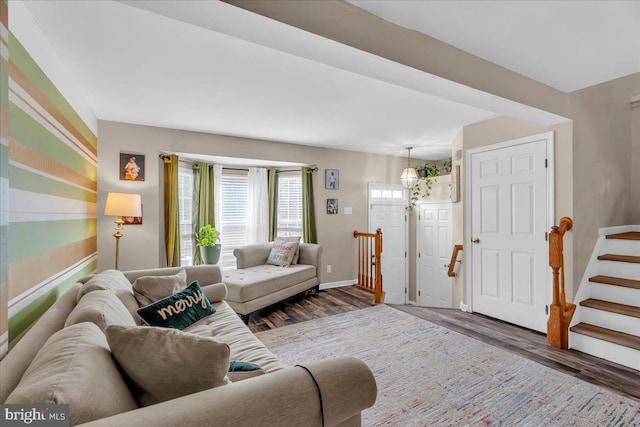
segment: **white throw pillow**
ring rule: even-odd
[[[283,266],[285,267],[290,266],[298,250],[299,246],[300,237],[281,238],[280,237],[276,238],[274,242],[266,263],[272,265]]]

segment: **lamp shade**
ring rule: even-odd
[[[116,216],[141,217],[141,197],[139,194],[117,193],[112,193],[108,193],[104,213],[105,216]]]
[[[415,169],[411,167],[409,167],[404,169],[401,175],[400,179],[402,184],[404,188],[409,188],[416,184],[418,177],[417,173]]]

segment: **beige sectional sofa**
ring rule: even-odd
[[[321,264],[322,248],[319,244],[300,243],[299,248],[299,257],[297,263],[287,267],[265,264],[272,247],[272,242],[242,246],[233,251],[237,261],[237,269],[224,271],[223,278],[228,290],[227,302],[241,317],[247,324],[251,313],[313,288],[317,291],[320,283],[319,276]]]
[[[186,267],[187,283],[197,280],[216,312],[186,328],[185,332],[205,337],[206,342],[225,343],[231,360],[255,363],[262,368],[258,376],[228,375],[232,382],[227,384],[142,407],[131,382],[117,366],[118,353],[112,356],[103,331],[109,336],[114,329],[141,331],[136,315],[137,305],[131,285],[136,278],[144,276],[162,276],[176,274],[179,268],[130,271],[123,274],[111,269],[92,277],[81,279],[57,300],[54,304],[14,346],[0,363],[0,403],[70,403],[71,423],[95,426],[252,426],[356,426],[361,424],[361,411],[373,405],[376,398],[376,385],[372,373],[364,363],[354,358],[342,358],[322,361],[288,368],[252,334],[224,300],[227,290],[217,266]],[[190,366],[206,375],[210,369],[207,354],[196,354],[204,362],[199,366]],[[88,311],[85,297],[99,300],[109,299],[108,305],[93,304]],[[177,393],[174,383],[161,384],[165,391]],[[60,337],[66,335],[73,339],[60,343]],[[140,366],[140,371],[149,372],[150,366]],[[162,328],[163,332],[176,330]],[[157,372],[161,381],[163,373]],[[121,323],[125,326],[109,326]]]

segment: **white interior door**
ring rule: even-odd
[[[487,147],[482,151],[470,153],[471,177],[471,215],[470,242],[465,243],[465,252],[468,247],[471,257],[472,309],[477,312],[542,332],[546,331],[546,309],[548,284],[546,231],[550,228],[548,222],[550,193],[546,165],[548,140],[553,134],[548,134],[547,138],[539,136],[519,140],[515,145],[500,144],[494,149]]]
[[[381,255],[381,259],[383,280],[383,289],[385,293],[385,303],[396,304],[405,304],[406,272],[406,231],[405,220],[406,210],[404,205],[386,205],[372,204],[370,212],[370,232],[374,233],[376,229],[381,228],[383,235],[383,251]]]
[[[450,201],[441,203],[424,203],[419,205],[418,230],[417,242],[418,246],[418,277],[418,304],[422,306],[448,308],[452,308],[452,279],[447,276],[448,269],[446,266],[450,260],[452,249],[452,230],[451,226],[452,208]]]

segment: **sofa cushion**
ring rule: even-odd
[[[136,402],[112,357],[105,336],[95,324],[85,322],[62,329],[51,336],[37,354],[18,385],[9,396],[5,403],[10,404],[70,404],[70,424],[74,425],[106,417],[138,408]]]
[[[288,267],[291,264],[297,252],[298,253],[300,237],[281,238],[279,237],[274,240],[271,250],[267,259],[266,264]]]
[[[67,318],[65,322],[65,327],[83,322],[91,322],[97,325],[103,332],[106,326],[113,324],[118,325],[128,325],[135,326],[136,322],[119,298],[111,291],[103,290],[97,290],[84,295]]]
[[[148,306],[141,308],[137,311],[141,318],[151,326],[156,326],[183,329],[192,324],[215,312],[202,290],[197,282],[192,282],[186,289],[155,302]]]
[[[159,300],[176,293],[186,288],[187,273],[182,268],[179,272],[173,275],[159,276],[143,276],[136,279],[132,285],[135,297],[140,307],[145,307]]]
[[[121,300],[136,322],[141,323],[135,314],[139,306],[135,298],[131,284],[121,271],[117,270],[105,270],[90,278],[79,291],[77,298],[78,302],[86,294],[92,291],[99,290],[110,290]]]
[[[138,401],[142,406],[146,406],[230,383],[226,375],[229,365],[230,350],[227,344],[220,343],[210,337],[204,337],[172,329],[153,327],[140,327],[108,326],[105,332],[114,357],[126,375],[133,383]]]
[[[240,270],[229,270],[223,272],[223,281],[226,283],[228,292],[227,299],[236,302],[246,302],[261,297],[306,281],[316,277],[316,266],[299,264],[288,267],[281,267],[270,265],[261,265]]]
[[[279,359],[254,335],[225,301],[222,301],[213,305],[216,310],[215,315],[206,318],[191,327],[195,334],[196,330],[204,332],[200,325],[207,325],[209,329],[208,336],[212,336],[216,341],[228,344],[230,348],[230,358],[233,360],[239,360],[254,363],[261,367],[264,371],[269,373],[282,369],[287,366]]]

